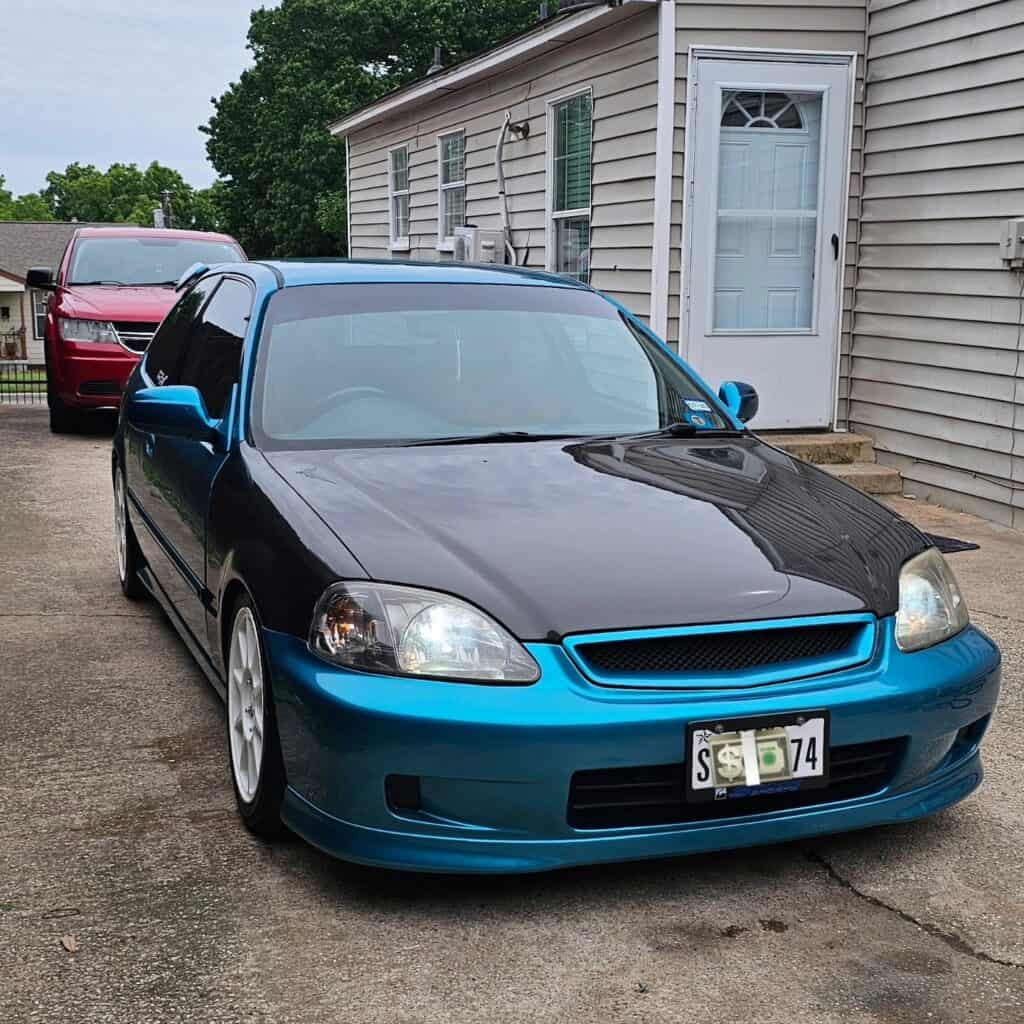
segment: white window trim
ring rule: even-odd
[[[444,252],[454,252],[455,235],[449,236],[443,235],[444,225],[444,215],[443,192],[461,187],[466,191],[465,162],[465,140],[466,134],[464,129],[455,129],[438,134],[436,142],[437,150],[437,192],[438,210],[437,233],[437,251]],[[442,185],[442,146],[443,140],[460,135],[463,139],[463,179],[459,182],[452,182]]]
[[[48,309],[41,314],[37,314],[36,309],[36,302],[37,296],[43,300],[46,305],[50,294],[42,290],[34,289],[30,291],[30,299],[33,340],[45,340],[45,322],[48,316]],[[44,322],[44,329],[43,333],[37,333],[37,316],[42,315]]]
[[[593,160],[593,98],[592,89],[588,86],[547,100],[546,109],[546,133],[547,143],[546,166],[546,247],[545,266],[547,271],[556,273],[555,247],[556,231],[555,220],[586,216],[590,222],[592,232]],[[554,166],[555,156],[555,113],[557,107],[566,102],[581,95],[588,95],[591,99],[592,134],[591,145],[591,201],[588,206],[570,210],[555,211],[554,206],[555,174]]]
[[[400,237],[396,236],[396,224],[394,200],[396,196],[405,195],[409,197],[409,220],[411,226],[411,167],[410,163],[411,147],[409,143],[404,143],[390,148],[387,153],[388,207],[389,237],[389,251],[394,252],[407,252],[411,250],[410,234]],[[403,150],[406,152],[407,186],[405,190],[395,191],[392,161],[392,154]]]

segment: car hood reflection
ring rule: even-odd
[[[576,443],[486,444],[447,448],[367,448],[268,453],[269,461],[335,532],[372,578],[432,588],[460,595],[489,611],[522,639],[555,639],[572,632],[760,619],[867,610],[883,615],[896,610],[899,565],[926,545],[919,532],[884,506],[747,435],[733,440],[653,438]]]

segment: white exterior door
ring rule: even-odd
[[[684,239],[684,355],[713,386],[724,380],[744,380],[756,386],[761,400],[755,428],[818,428],[832,424],[835,401],[853,67],[848,56],[780,60],[696,55],[691,66],[692,89],[687,126],[688,167],[687,228]]]

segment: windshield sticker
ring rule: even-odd
[[[708,403],[702,400],[686,400],[685,403],[688,409],[699,412],[710,412],[711,408]]]
[[[687,411],[684,415],[685,421],[697,428],[705,428],[711,425],[707,417],[702,414],[690,411]]]

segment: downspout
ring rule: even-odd
[[[661,339],[666,339],[668,327],[671,237],[676,60],[676,0],[662,0],[659,4],[657,106],[653,233],[651,264],[651,328]]]
[[[510,264],[514,266],[518,265],[517,253],[511,242],[511,235],[510,222],[503,165],[503,152],[505,143],[510,127],[512,118],[511,111],[507,111],[496,143],[495,156],[496,175],[503,237],[505,249]]]

